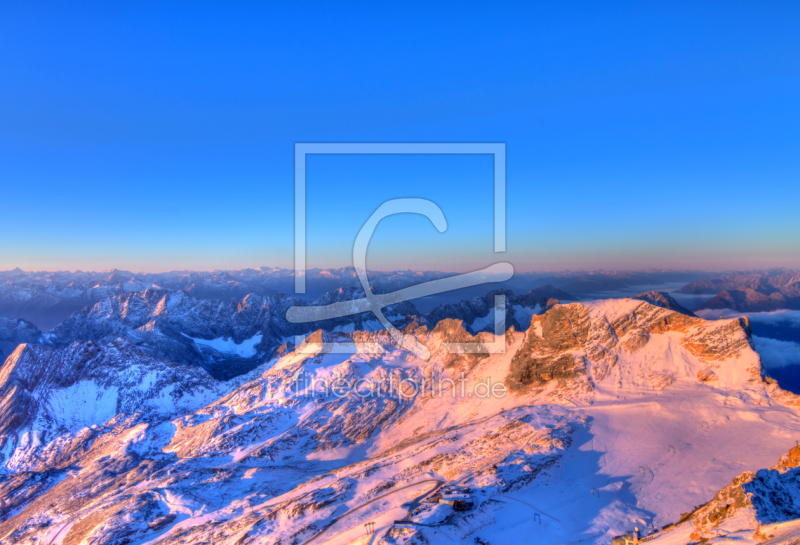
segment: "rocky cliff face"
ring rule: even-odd
[[[634,299],[560,305],[541,316],[535,316],[526,336],[525,344],[511,362],[507,385],[517,391],[541,390],[555,379],[570,385],[582,384],[576,393],[591,390],[592,386],[612,377],[620,387],[625,383],[661,389],[686,376],[702,382],[724,381],[730,386],[743,387],[747,381],[761,381],[761,362],[753,355],[747,319],[710,322]],[[674,350],[684,350],[690,358],[682,358],[682,365],[676,365]],[[747,352],[748,358],[740,358]]]
[[[708,502],[684,514],[679,521],[650,536],[652,543],[666,542],[678,535],[684,535],[693,542],[708,542],[722,535],[729,540],[760,543],[777,537],[769,534],[788,532],[798,539],[795,528],[783,528],[778,524],[800,519],[800,453],[800,447],[794,447],[771,468],[745,472],[737,476]],[[779,537],[774,543],[795,543],[790,536],[783,536],[783,541]]]

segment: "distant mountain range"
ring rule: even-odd
[[[732,273],[691,283],[679,290],[682,294],[716,294],[716,296],[699,306],[696,310],[711,309],[731,309],[746,312],[758,312],[785,309],[800,309],[800,271],[777,271]]]
[[[13,318],[26,318],[45,330],[56,326],[73,313],[110,297],[151,289],[182,291],[196,298],[231,301],[240,300],[251,293],[263,296],[294,292],[294,276],[292,270],[263,268],[256,270],[198,272],[186,271],[146,274],[115,270],[100,273],[90,272],[25,272],[18,269],[0,272],[0,315]],[[337,269],[326,271],[314,270],[308,272],[307,284],[317,296],[342,288],[359,286],[352,270]],[[445,277],[444,273],[399,273],[376,273],[371,277],[376,290],[394,290],[417,282]]]
[[[526,294],[529,309],[533,299],[552,298],[564,301],[612,297],[631,297],[644,290],[668,291],[676,289],[684,302],[693,300],[693,310],[727,309],[745,312],[755,312],[800,308],[800,271],[778,269],[714,274],[697,271],[566,271],[554,273],[522,273],[502,284],[487,278],[487,285],[442,294],[413,302],[427,314],[437,311],[441,316],[460,317],[470,324],[484,311],[479,303],[478,314],[463,307],[462,302],[476,298],[484,299],[488,291],[503,290]],[[277,297],[295,292],[293,270],[263,267],[259,269],[208,272],[180,271],[161,273],[137,273],[115,270],[103,272],[26,272],[19,269],[0,272],[0,316],[15,319],[24,319],[46,331],[60,324],[74,313],[108,298],[148,290],[181,291],[198,300],[238,302],[250,295]],[[361,290],[353,268],[315,269],[307,272],[308,293],[294,298],[312,302],[340,289]],[[374,293],[387,293],[418,283],[447,277],[453,274],[433,271],[376,271],[369,274]],[[435,309],[448,305],[461,306],[460,310]],[[522,327],[522,323],[514,321],[513,312],[508,319],[509,324]]]
[[[207,272],[179,271],[160,273],[136,273],[118,270],[99,272],[28,272],[17,269],[0,272],[0,316],[27,319],[44,331],[55,327],[75,312],[110,297],[152,289],[184,292],[195,298],[228,301],[240,300],[251,294],[262,296],[294,293],[294,270],[262,267],[258,269]],[[648,271],[644,272],[614,271],[567,271],[556,273],[518,273],[508,282],[499,283],[487,276],[487,285],[434,296],[418,302],[428,310],[445,303],[457,303],[465,299],[484,296],[489,291],[499,289],[512,290],[516,293],[527,293],[532,289],[550,286],[582,299],[600,295],[608,297],[607,291],[627,290],[623,295],[631,295],[644,290],[636,288],[659,289],[658,285],[684,283],[702,278],[706,273],[694,271]],[[310,301],[341,288],[361,288],[353,268],[307,270],[306,276],[307,293],[299,297]],[[369,274],[372,290],[377,293],[386,293],[418,283],[447,277],[455,274],[433,271],[376,271]],[[562,300],[571,300],[562,295],[555,297]]]

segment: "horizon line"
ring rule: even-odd
[[[710,269],[700,268],[664,268],[656,267],[628,268],[624,267],[616,268],[579,268],[547,269],[531,269],[513,272],[516,275],[568,273],[617,273],[621,272],[636,273],[661,272],[682,273],[686,272],[697,273],[736,273],[782,271],[800,271],[800,267],[770,266],[743,268]],[[25,269],[18,267],[11,269],[0,270],[0,275],[7,273],[19,272],[28,274],[45,273],[88,274],[127,273],[135,275],[154,275],[180,273],[226,273],[248,271],[264,272],[275,271],[286,271],[292,275],[297,272],[293,268],[261,266],[253,267],[218,269],[173,269],[158,271],[134,271],[126,269],[111,268],[102,270],[64,269]],[[475,271],[466,270],[452,271],[446,271],[435,269],[373,269],[367,268],[367,272],[378,273],[422,273],[461,274]],[[309,272],[340,271],[350,269],[355,270],[354,266],[342,266],[344,267],[310,268],[303,273],[307,276]]]

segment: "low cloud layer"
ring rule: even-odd
[[[752,336],[757,351],[761,357],[763,365],[767,369],[772,369],[784,367],[792,365],[800,365],[800,344],[795,342],[756,336]]]
[[[769,312],[761,312],[743,313],[739,311],[727,309],[707,309],[694,312],[699,316],[709,320],[721,318],[734,318],[742,316],[747,316],[751,321],[762,323],[768,325],[789,325],[800,328],[800,310],[781,310]]]

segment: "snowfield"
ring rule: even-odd
[[[244,358],[253,358],[257,353],[256,347],[261,341],[263,336],[258,334],[237,344],[233,339],[227,338],[218,338],[209,340],[198,338],[194,338],[184,334],[184,336],[191,339],[195,344],[207,347],[218,352],[222,353],[235,355]]]

